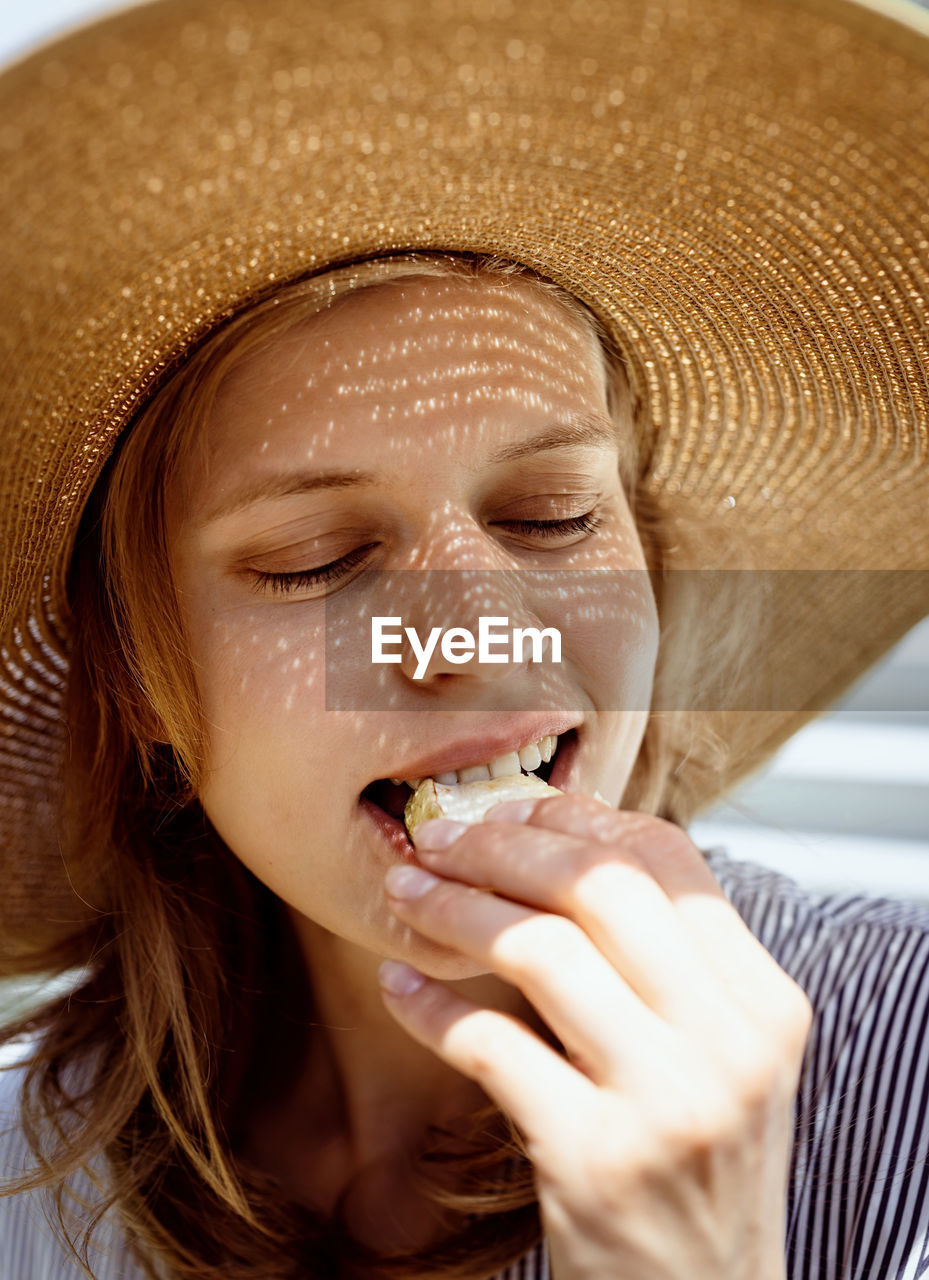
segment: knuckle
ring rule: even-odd
[[[566,793],[542,797],[536,801],[532,814],[533,824],[542,818],[551,818],[555,814],[559,815],[570,810],[575,797]]]
[[[766,1038],[756,1037],[756,1044],[744,1047],[729,1077],[733,1081],[732,1099],[743,1113],[759,1114],[768,1110],[772,1104],[793,1096],[796,1086],[796,1075],[799,1058],[792,1043],[787,1043],[781,1033],[775,1032]]]
[[[445,1048],[451,1052],[467,1074],[480,1083],[492,1080],[499,1073],[501,1065],[512,1059],[512,1029],[505,1017],[486,1012],[486,1016],[478,1014],[462,1020],[449,1032]]]
[[[479,823],[471,826],[460,839],[475,859],[479,857],[495,861],[508,853],[511,847],[512,838],[506,830],[501,830],[498,825]]]
[[[800,1065],[806,1056],[811,1034],[813,1018],[811,1014],[808,1020],[804,1014],[803,1021],[798,1021],[787,1034],[785,1038],[790,1064],[796,1070],[800,1070]]]
[[[496,854],[502,846],[499,838],[500,832],[490,824],[471,824],[458,837],[454,844],[454,859],[456,866],[471,868],[484,862]]]
[[[577,962],[580,937],[577,926],[564,917],[552,915],[538,915],[530,917],[503,931],[494,944],[493,956],[509,974],[518,979],[527,979],[539,973],[542,968],[568,969]]]
[[[742,1022],[726,1038],[727,1077],[731,1086],[730,1098],[741,1107],[750,1109],[766,1105],[778,1087],[784,1068],[784,1056],[780,1034],[771,1031],[763,1032]]]
[[[692,862],[694,858],[695,848],[689,836],[678,826],[663,819],[655,819],[654,842],[650,849],[649,860],[659,871],[663,865],[670,871]]]
[[[815,1017],[815,1010],[807,994],[795,981],[784,974],[785,981],[782,986],[776,1001],[772,999],[772,1025],[776,1027],[782,1044],[790,1054],[800,1054],[804,1052]]]
[[[581,1195],[569,1188],[575,1199],[574,1209],[575,1215],[589,1217],[594,1227],[602,1231],[602,1221],[611,1221],[628,1209],[630,1195],[641,1195],[643,1174],[652,1162],[648,1147],[644,1141],[639,1148],[631,1147],[622,1154],[606,1149],[595,1149],[594,1155],[585,1165],[585,1176],[579,1188]]]
[[[734,1138],[743,1126],[743,1108],[735,1097],[718,1093],[707,1095],[688,1105],[681,1105],[663,1120],[661,1148],[668,1152],[673,1162],[680,1163],[707,1152]]]
[[[428,916],[428,920],[431,928],[453,930],[453,926],[457,927],[461,917],[463,898],[477,896],[481,891],[471,886],[467,886],[456,883],[444,882],[429,891],[425,898],[417,901],[416,905],[421,901]]]
[[[537,802],[532,815],[532,825],[549,826],[558,831],[605,841],[614,841],[622,836],[630,820],[630,815],[606,808],[601,802],[586,794],[573,792],[543,797]]]
[[[695,852],[693,843],[685,831],[675,823],[653,815],[638,814],[626,831],[626,839],[633,851],[643,857],[649,866],[659,871],[663,867],[672,870],[692,861]]]
[[[661,838],[669,847],[689,847],[691,842],[683,828],[667,819],[654,815],[648,815],[650,819],[648,826],[649,833]]]
[[[564,887],[558,897],[568,909],[597,915],[603,909],[604,903],[617,893],[625,892],[632,883],[639,881],[643,874],[642,868],[633,860],[621,855],[616,849],[592,846],[579,853],[575,867],[575,876]]]
[[[743,1068],[733,1095],[733,1099],[743,1113],[754,1113],[766,1110],[772,1100],[780,1096],[781,1071],[765,1061],[752,1069]]]
[[[791,1009],[789,1017],[790,1026],[805,1042],[812,1027],[815,1017],[814,1007],[806,992],[794,982],[791,994]]]

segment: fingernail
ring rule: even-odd
[[[595,790],[594,794],[594,798],[604,803],[608,803],[603,795],[598,791],[600,790]]]
[[[378,979],[380,984],[385,990],[394,995],[403,996],[411,994],[422,987],[426,977],[413,967],[401,962],[386,960],[378,968]]]
[[[416,899],[440,883],[439,878],[426,871],[414,866],[402,864],[391,867],[385,875],[385,887],[390,896],[402,899]]]
[[[427,820],[416,828],[412,838],[415,847],[433,850],[448,847],[462,834],[467,830],[467,824],[440,818]]]
[[[491,807],[485,814],[485,820],[517,822],[525,822],[534,810],[537,801],[528,799],[504,801]]]

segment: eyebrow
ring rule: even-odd
[[[353,488],[377,487],[385,483],[383,477],[362,470],[310,472],[291,471],[277,472],[248,482],[234,491],[209,511],[201,523],[206,524],[218,521],[259,502],[323,490]],[[530,439],[506,446],[488,459],[486,465],[497,465],[555,449],[573,447],[619,447],[618,427],[608,418],[598,414],[575,415],[570,421],[552,425]]]

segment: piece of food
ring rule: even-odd
[[[432,778],[424,778],[405,804],[404,819],[410,837],[421,822],[434,818],[447,818],[466,823],[479,823],[491,806],[511,799],[534,798],[564,794],[533,774],[522,774],[478,781],[448,785],[438,783]]]

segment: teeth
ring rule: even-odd
[[[489,780],[491,776],[490,766],[486,765],[478,765],[457,771],[457,778],[459,782],[464,783]]]
[[[518,753],[514,751],[496,759],[488,766],[490,775],[493,778],[513,776],[520,772],[520,758]]]
[[[485,764],[470,767],[454,772],[436,774],[433,779],[441,785],[452,785],[519,775],[522,769],[532,772],[551,760],[557,747],[557,736],[549,735],[517,752],[510,752]],[[391,778],[390,781],[396,785],[404,781],[415,791],[424,779],[401,779]]]

